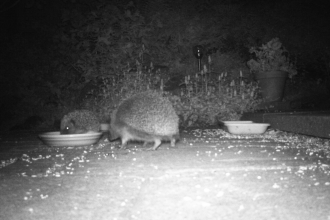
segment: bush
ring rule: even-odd
[[[256,84],[252,82],[246,84],[242,77],[230,81],[227,74],[221,74],[217,79],[211,78],[209,74],[205,74],[197,74],[193,77],[187,76],[185,82],[186,87],[181,90],[180,96],[170,97],[177,112],[181,119],[181,126],[188,127],[199,125],[213,125],[218,123],[218,121],[231,120],[239,120],[243,112],[255,110],[260,101],[257,97],[258,88]]]
[[[243,77],[238,77],[237,79],[231,80],[227,73],[222,73],[216,80],[210,73],[202,71],[202,73],[193,76],[189,75],[185,77],[184,87],[181,88],[179,93],[163,92],[171,101],[177,113],[180,117],[180,127],[189,127],[199,125],[212,125],[217,124],[219,120],[238,120],[243,112],[248,111],[253,111],[259,102],[257,98],[257,87],[255,83],[251,82],[247,83]],[[165,83],[169,78],[164,78],[160,73],[152,73],[145,71],[140,71],[129,73],[125,72],[119,77],[106,78],[102,87],[101,92],[84,101],[83,108],[91,110],[97,113],[101,121],[105,122],[109,120],[110,113],[116,108],[121,101],[137,93],[145,91],[149,89],[163,91]]]

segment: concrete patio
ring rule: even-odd
[[[120,142],[105,142],[90,146],[68,147],[48,147],[37,138],[38,132],[15,132],[3,133],[0,137],[1,160],[0,179],[0,219],[38,219],[144,219],[300,219],[330,219],[329,140],[316,138],[301,135],[296,135],[270,129],[264,135],[231,135],[221,129],[193,129],[182,131],[181,140],[175,148],[169,148],[169,144],[165,143],[156,151],[145,151],[140,144],[131,144],[129,150],[119,150],[115,148]]]

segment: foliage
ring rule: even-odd
[[[256,30],[239,23],[243,21],[239,15],[240,8],[236,6],[229,6],[220,4],[210,5],[194,1],[188,6],[181,2],[171,2],[177,7],[169,6],[166,0],[155,3],[149,3],[155,11],[145,19],[133,3],[124,3],[114,5],[104,1],[100,1],[95,9],[88,13],[76,10],[67,11],[63,14],[61,27],[54,41],[59,45],[60,52],[65,60],[70,60],[75,70],[79,72],[84,79],[86,83],[98,77],[106,77],[110,75],[120,74],[128,64],[134,70],[136,60],[143,65],[147,65],[151,62],[168,66],[173,69],[183,69],[188,68],[194,58],[192,52],[192,47],[200,43],[208,50],[214,48],[219,49],[220,53],[237,52],[247,45],[246,35],[255,35],[256,33],[247,34],[248,30]],[[240,27],[231,32],[227,26]],[[210,11],[214,16],[206,16]],[[247,32],[238,31],[243,29]]]
[[[169,92],[164,92],[164,95],[170,99],[177,113],[180,117],[180,126],[187,127],[199,125],[208,125],[215,124],[220,120],[238,120],[243,112],[248,111],[253,111],[259,102],[257,98],[257,86],[253,83],[246,84],[242,77],[235,80],[229,80],[228,74],[224,73],[216,79],[212,78],[207,71],[191,76],[189,75],[185,77],[185,87],[181,89],[180,93],[176,94]],[[110,114],[118,105],[121,101],[137,93],[150,89],[163,91],[163,83],[170,78],[164,78],[160,73],[151,73],[147,71],[139,71],[131,73],[125,73],[119,77],[113,77],[105,80],[101,92],[96,96],[85,100],[83,107],[92,110],[98,114],[101,121],[108,121]]]
[[[82,11],[75,11],[74,15],[68,11],[63,15],[63,24],[61,30],[55,39],[60,44],[62,55],[67,57],[71,60],[74,67],[87,82],[98,77],[105,77],[111,75],[115,75],[122,71],[127,65],[135,66],[133,61],[137,60],[142,63],[144,53],[147,53],[143,46],[151,30],[146,26],[143,17],[136,11],[132,10],[130,4],[125,6],[119,5],[117,6],[103,2],[98,5],[96,9],[84,16]]]
[[[181,126],[188,127],[199,125],[213,125],[218,123],[218,121],[231,120],[239,120],[243,112],[251,111],[255,110],[260,101],[257,97],[257,92],[258,88],[256,84],[252,82],[247,84],[244,82],[244,78],[241,77],[234,80],[228,80],[226,73],[222,73],[217,79],[211,78],[207,72],[202,71],[202,73],[191,77],[188,75],[185,79],[185,88],[181,90],[181,94],[178,96],[171,97],[171,99],[177,112],[181,119]]]
[[[270,71],[275,70],[285,71],[289,73],[290,78],[297,74],[296,68],[294,64],[290,60],[288,56],[288,52],[282,45],[282,44],[278,38],[273,38],[272,40],[258,48],[254,47],[250,48],[250,53],[254,53],[256,55],[256,59],[252,59],[247,62],[247,64],[251,70],[251,71],[256,72],[266,72]]]
[[[77,10],[74,17],[71,13],[64,13],[62,31],[57,35],[56,40],[60,46],[62,54],[69,58],[86,85],[89,81],[97,79],[101,80],[100,93],[96,93],[86,99],[81,107],[88,108],[96,111],[102,120],[106,120],[109,114],[121,100],[137,92],[150,88],[159,88],[161,79],[166,82],[168,76],[148,75],[145,67],[149,61],[169,65],[173,72],[177,70],[189,75],[192,71],[192,62],[193,58],[191,50],[192,46],[200,42],[206,45],[210,45],[208,39],[217,41],[214,37],[219,31],[213,30],[212,34],[206,35],[211,29],[205,29],[205,25],[211,21],[195,19],[191,19],[185,14],[175,13],[176,9],[153,14],[147,22],[132,3],[125,5],[110,5],[105,3],[100,5],[93,12],[84,17]],[[218,61],[214,66],[215,71],[229,71],[243,68],[242,62],[236,62],[236,58],[231,60],[227,55],[226,62],[220,54]],[[192,99],[191,105],[198,105],[198,100],[203,97],[202,93],[198,92],[195,99]],[[219,102],[224,97],[209,97],[208,103]],[[213,119],[205,119],[210,116],[205,115],[198,120],[214,123]],[[148,82],[157,83],[152,85]],[[225,64],[220,67],[220,63]]]

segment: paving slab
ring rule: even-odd
[[[9,135],[1,136],[0,147],[7,146],[1,153],[3,157],[2,161],[9,161],[10,157],[16,156],[16,161],[0,168],[0,219],[35,219],[94,219],[213,219],[330,219],[330,165],[329,141],[325,139],[315,138],[271,130],[262,135],[231,135],[220,129],[192,129],[182,132],[181,140],[175,148],[170,148],[168,143],[164,143],[157,151],[146,151],[140,144],[132,143],[127,150],[117,150],[118,142],[104,142],[91,146],[67,147],[47,147],[33,134],[20,135],[13,139]]]
[[[251,113],[247,113],[243,114],[241,120],[251,120],[258,123],[270,123],[272,128],[281,130],[319,137],[326,138],[330,138],[330,111],[296,111],[294,112],[273,112]]]

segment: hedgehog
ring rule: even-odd
[[[145,146],[149,143],[154,143],[153,147],[152,147],[147,150],[156,150],[161,144],[162,140],[171,142],[171,147],[174,147],[177,139],[179,139],[179,118],[174,109],[171,103],[167,98],[163,97],[161,93],[154,91],[146,91],[133,96],[125,100],[119,105],[117,109],[112,112],[109,131],[109,140],[114,140],[120,138],[122,142],[121,149],[125,149],[128,141],[132,140],[143,141]]]
[[[100,128],[100,124],[98,119],[96,115],[92,112],[88,110],[76,110],[69,113],[62,118],[60,128],[60,134],[82,134],[90,132],[99,132]]]

